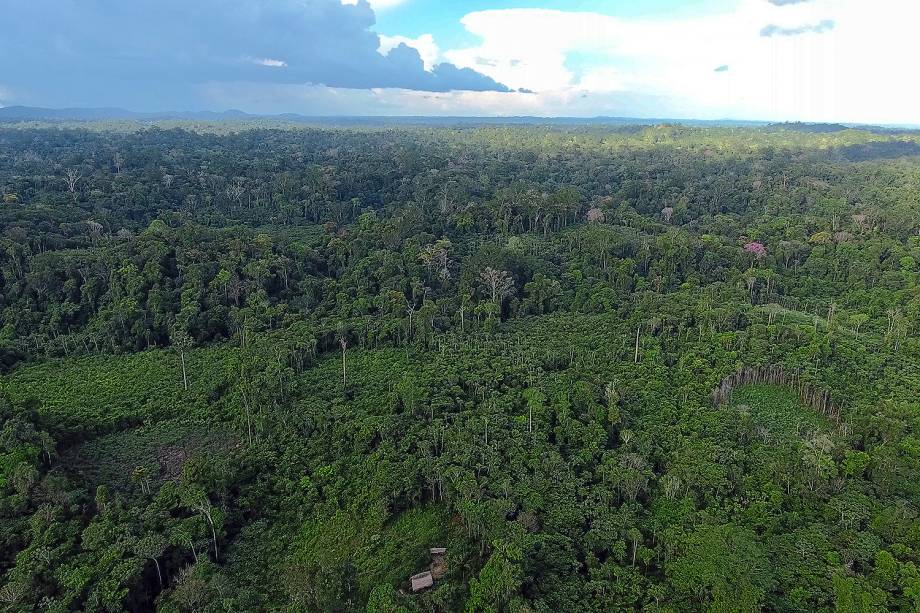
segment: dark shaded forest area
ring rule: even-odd
[[[907,611],[920,609],[920,139],[911,133],[671,126],[511,126],[314,128],[254,121],[237,123],[6,124],[0,133],[0,606],[9,611],[401,611]],[[437,574],[433,586],[414,594],[408,578],[430,568]]]

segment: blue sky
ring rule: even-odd
[[[444,46],[448,48],[476,44],[475,37],[466,32],[460,23],[463,16],[475,12],[499,8],[512,9],[542,8],[564,11],[592,12],[623,17],[664,17],[671,18],[682,15],[692,15],[730,7],[734,4],[731,0],[702,0],[698,1],[674,0],[556,0],[549,1],[511,0],[504,2],[464,0],[449,1],[437,0],[416,0],[376,9],[377,25],[374,29],[382,34],[416,37],[429,32]]]
[[[564,115],[920,123],[920,81],[905,73],[908,64],[920,55],[920,39],[913,31],[920,19],[918,0],[477,0],[87,0],[0,0],[6,26],[0,41],[0,105],[73,106],[120,106],[137,110],[239,109],[262,113],[294,112],[311,115]]]

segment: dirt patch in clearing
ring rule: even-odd
[[[167,421],[104,436],[71,449],[63,454],[64,464],[91,488],[104,484],[127,495],[140,494],[141,488],[136,475],[144,474],[147,482],[154,490],[164,482],[177,479],[187,461],[191,458],[202,454],[221,455],[229,452],[238,442],[236,435],[230,431],[210,423],[204,423]]]
[[[178,477],[188,457],[188,452],[183,448],[175,446],[170,446],[156,450],[156,459],[159,464],[161,477],[165,479],[173,479]]]

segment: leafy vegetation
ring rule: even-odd
[[[308,128],[276,124],[8,126],[0,130],[0,364],[0,604],[10,610],[365,611],[867,611],[920,609],[920,166],[914,134],[662,126]],[[408,577],[434,567],[430,548],[447,548],[433,588],[413,594]]]

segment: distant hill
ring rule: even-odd
[[[575,126],[613,126],[623,128],[630,126],[677,125],[700,127],[721,127],[762,128],[768,130],[784,130],[807,133],[833,133],[849,129],[859,129],[889,135],[913,132],[918,126],[880,126],[853,124],[788,122],[782,123],[770,123],[763,121],[722,119],[712,120],[600,116],[594,117],[483,116],[313,116],[291,113],[269,115],[253,114],[238,110],[212,111],[176,111],[140,112],[114,107],[84,108],[63,108],[59,109],[24,106],[0,107],[0,122],[47,121],[71,122],[76,121],[154,121],[175,120],[198,121],[244,121],[273,120],[314,125],[355,126],[444,126],[469,127],[485,125],[537,125],[570,127]]]
[[[154,121],[168,119],[209,120],[220,120],[254,118],[258,117],[236,110],[231,110],[220,112],[207,111],[193,112],[162,112],[148,113],[132,111],[120,108],[68,108],[56,109],[37,107],[17,106],[0,107],[0,121],[41,121],[45,120],[60,121],[89,121],[122,120]]]
[[[579,126],[648,126],[668,124],[672,125],[726,127],[761,127],[765,122],[735,120],[706,120],[657,118],[612,117],[608,116],[586,117],[495,116],[490,117],[474,116],[388,116],[310,117],[293,114],[277,115],[273,118],[322,124],[351,125],[410,125],[445,126],[518,125]]]
[[[773,130],[785,130],[797,132],[812,133],[831,133],[843,131],[849,129],[849,126],[837,123],[813,123],[791,122],[769,124],[766,128]]]
[[[671,124],[697,126],[756,127],[764,126],[766,122],[734,120],[695,120],[664,118],[596,117],[546,117],[524,116],[481,117],[469,116],[312,116],[290,113],[271,115],[252,114],[237,110],[219,111],[182,111],[140,112],[117,108],[69,108],[57,109],[22,106],[0,107],[0,122],[37,121],[94,121],[117,120],[150,121],[173,120],[196,120],[205,121],[274,119],[284,121],[324,125],[420,125],[443,126],[508,125],[549,125],[572,126],[609,125],[619,126]]]
[[[797,132],[818,134],[825,133],[834,133],[850,129],[857,129],[885,135],[892,135],[915,134],[918,129],[916,125],[892,126],[884,126],[868,124],[813,123],[799,122],[783,122],[781,123],[772,123],[765,126],[765,130],[781,130]]]
[[[23,121],[36,120],[96,120],[117,118],[129,118],[130,112],[122,109],[112,108],[90,108],[84,109],[76,108],[54,109],[20,106],[0,107],[0,119],[5,120]]]

